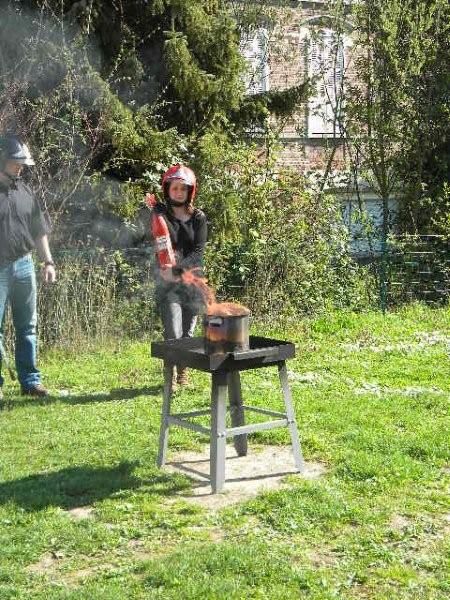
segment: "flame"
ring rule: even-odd
[[[207,305],[207,315],[210,316],[226,317],[241,316],[246,316],[250,314],[250,310],[246,307],[242,305],[235,303],[224,302],[222,303],[215,303]]]
[[[199,289],[203,297],[205,304],[208,306],[216,304],[216,298],[214,290],[207,285],[207,279],[199,276],[195,274],[196,269],[192,269],[183,272],[181,276],[182,282],[187,285],[193,285]]]
[[[234,303],[226,302],[221,303],[217,302],[215,291],[207,284],[207,279],[195,274],[196,268],[182,272],[181,278],[184,284],[196,286],[200,291],[204,299],[206,306],[206,314],[209,316],[231,317],[232,316],[245,316],[250,314],[250,310],[246,307],[242,305]]]

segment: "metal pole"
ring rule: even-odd
[[[227,391],[227,373],[223,372],[216,372],[212,374],[212,394],[211,417],[210,459],[210,476],[212,491],[214,494],[222,491],[225,481],[226,440],[226,413]]]
[[[380,303],[383,316],[386,312],[387,308],[387,244],[386,233],[383,227],[382,241],[381,246],[381,254],[380,277]]]
[[[173,365],[164,361],[164,381],[163,400],[159,442],[159,448],[157,462],[158,467],[164,466],[166,460],[168,444],[169,430],[169,418],[170,414],[171,400],[173,393],[172,385],[173,377]]]
[[[289,386],[288,379],[287,369],[285,361],[278,364],[279,376],[285,404],[289,430],[290,430],[295,467],[301,474],[304,470],[304,462],[301,449],[301,445],[298,433],[290,388]]]
[[[232,426],[235,427],[243,426],[245,423],[245,415],[243,405],[242,396],[240,375],[239,371],[235,371],[228,374],[228,385],[230,408]],[[246,456],[248,452],[248,448],[247,435],[245,434],[234,436],[234,446],[239,457],[240,456]]]

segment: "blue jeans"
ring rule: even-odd
[[[164,339],[167,340],[193,336],[197,320],[197,313],[189,306],[184,305],[176,295],[169,295],[165,303],[160,308],[164,331]]]
[[[42,380],[36,365],[37,359],[37,349],[36,326],[37,322],[36,299],[36,278],[34,265],[31,255],[27,255],[5,266],[0,266],[0,340],[3,340],[4,319],[8,300],[11,306],[13,322],[16,336],[15,360],[18,378],[23,388],[28,389]],[[4,380],[0,373],[0,386],[3,385]]]

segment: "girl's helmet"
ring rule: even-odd
[[[168,189],[171,181],[176,180],[182,181],[186,185],[188,186],[188,198],[187,203],[191,204],[196,196],[197,188],[197,183],[195,173],[187,166],[181,164],[177,164],[170,167],[164,174],[162,178],[162,185],[164,196],[168,198]]]

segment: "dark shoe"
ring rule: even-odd
[[[22,387],[21,391],[23,396],[24,395],[39,397],[44,397],[48,396],[49,392],[48,391],[42,384],[36,384],[28,388],[24,388]]]
[[[177,370],[177,381],[178,385],[182,386],[186,386],[189,385],[188,369],[186,367],[182,368],[183,367],[178,367]]]

